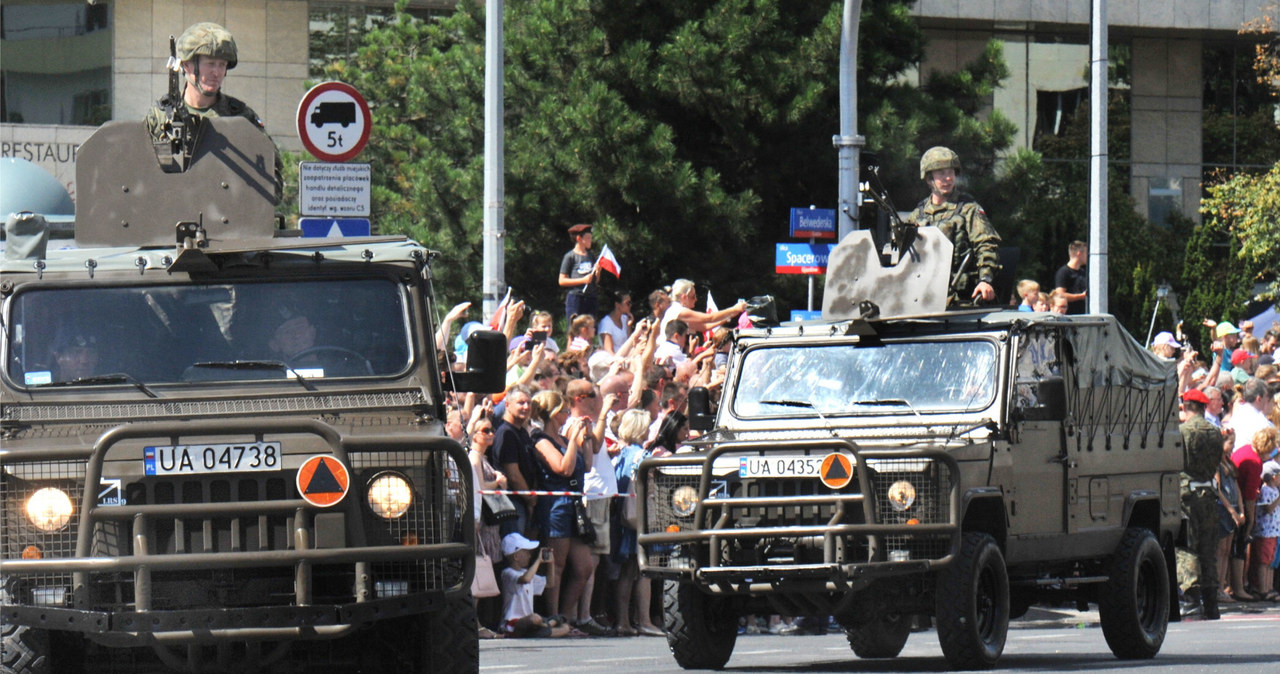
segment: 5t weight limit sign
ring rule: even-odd
[[[340,82],[326,82],[317,85],[307,92],[302,99],[297,112],[297,130],[305,148],[319,160],[331,162],[344,162],[356,156],[366,145],[369,137],[371,125],[369,108],[364,98],[351,86]]]

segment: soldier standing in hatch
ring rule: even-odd
[[[222,92],[222,86],[228,71],[235,68],[238,62],[237,48],[233,37],[223,26],[210,22],[201,22],[188,27],[176,41],[176,58],[181,71],[182,83],[179,96],[175,97],[171,92],[160,99],[146,115],[144,122],[153,140],[157,142],[166,140],[167,124],[172,120],[175,110],[181,105],[193,123],[189,138],[195,139],[199,122],[205,118],[238,116],[246,118],[265,133],[265,124],[257,114],[242,101]],[[278,150],[275,157],[276,197],[280,197],[282,182],[282,163]]]
[[[1188,518],[1188,546],[1200,562],[1198,587],[1204,618],[1208,620],[1219,620],[1217,554],[1218,533],[1217,492],[1213,480],[1221,456],[1223,443],[1221,434],[1203,415],[1209,398],[1199,389],[1190,389],[1181,396],[1187,419],[1179,428],[1183,439],[1185,455],[1185,468],[1182,479],[1181,499],[1183,510]]]
[[[961,165],[958,155],[947,147],[933,147],[925,152],[921,159],[920,168],[921,179],[929,186],[930,195],[920,202],[908,217],[907,221],[918,226],[937,226],[954,245],[948,303],[951,307],[962,301],[989,303],[995,300],[994,278],[999,268],[998,248],[1001,240],[981,206],[970,195],[956,191],[957,175]]]

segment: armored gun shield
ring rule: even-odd
[[[834,248],[829,257],[823,304],[823,318],[829,320],[872,318],[871,302],[882,317],[940,313],[946,308],[953,250],[952,242],[936,227],[919,227],[914,243],[899,255],[896,264],[884,265],[870,231],[862,230],[851,233]]]
[[[190,167],[182,173],[167,173],[161,167],[147,131],[141,122],[119,121],[105,124],[84,143],[78,154],[76,178],[79,193],[76,218],[76,241],[79,246],[175,245],[175,225],[179,222],[202,222],[210,240],[272,236],[275,193],[274,163],[275,149],[271,140],[245,118],[233,117],[203,120]]]

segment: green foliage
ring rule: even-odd
[[[1280,267],[1280,162],[1276,162],[1266,174],[1239,173],[1222,182],[1208,187],[1200,210],[1206,217],[1205,228],[1230,235],[1232,252],[1240,264],[1232,265],[1241,285],[1251,289],[1256,280],[1268,283],[1263,299],[1280,300],[1280,278],[1276,275]]]
[[[564,228],[579,221],[595,223],[597,246],[608,242],[624,268],[623,281],[638,297],[682,275],[712,288],[721,305],[741,296],[781,290],[783,310],[802,305],[803,280],[772,275],[773,243],[787,238],[788,207],[835,203],[837,157],[830,138],[838,131],[838,52],[842,1],[798,3],[781,0],[689,0],[673,3],[620,0],[532,0],[507,4],[505,20],[506,281],[537,308],[558,308],[562,295],[555,283],[560,257],[571,245]],[[403,15],[369,31],[352,58],[332,62],[324,72],[361,90],[372,104],[373,140],[359,159],[374,164],[373,217],[381,233],[403,232],[444,253],[436,274],[447,300],[479,299],[482,250],[484,3],[464,3],[449,17],[425,23]],[[924,43],[905,0],[865,0],[859,46],[859,128],[880,156],[887,182],[902,187],[907,205],[924,194],[914,167],[923,148],[944,143],[963,153],[969,176],[985,181],[997,152],[1008,145],[1013,126],[998,114],[983,112],[990,92],[1007,73],[997,46],[960,71],[931,77],[921,90],[904,84],[900,77],[918,62]]]

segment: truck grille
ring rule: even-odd
[[[215,554],[238,555],[244,560],[221,568],[203,568],[198,563],[179,569],[156,569],[149,572],[150,609],[206,608],[212,606],[288,606],[297,603],[295,567],[285,563],[256,563],[250,554],[296,550],[295,517],[299,497],[293,471],[124,479],[120,492],[128,507],[207,505],[227,504],[227,512],[191,517],[150,514],[118,517],[98,494],[88,557],[141,563],[144,555],[166,557]],[[421,546],[465,542],[463,527],[468,492],[451,458],[438,451],[350,451],[351,489],[342,503],[327,511],[306,508],[309,547]],[[23,551],[36,546],[44,560],[77,558],[77,535],[84,520],[86,461],[6,462],[0,484],[0,505],[3,509],[3,555],[6,560],[23,559]],[[416,559],[367,562],[359,579],[355,563],[312,563],[309,572],[309,603],[343,604],[357,601],[363,584],[371,598],[447,590],[458,587],[465,577],[465,561],[452,557],[430,559],[423,555]],[[71,589],[79,574],[48,567],[37,573],[20,573],[7,580],[5,603],[24,605],[73,606],[95,610],[135,610],[137,576],[131,571],[87,572],[82,597],[73,599]],[[378,519],[364,504],[364,487],[373,476],[388,469],[405,475],[414,487],[414,503],[403,517],[390,520]],[[39,489],[52,486],[66,491],[73,505],[71,522],[56,531],[43,533],[28,522],[22,506]]]
[[[950,461],[919,457],[903,458],[864,457],[859,462],[858,477],[838,492],[827,488],[816,478],[774,478],[740,479],[735,473],[711,478],[706,493],[700,491],[702,472],[716,460],[725,465],[738,454],[728,450],[698,463],[686,458],[678,464],[649,463],[641,470],[646,491],[645,534],[710,542],[705,548],[696,543],[646,542],[647,566],[663,568],[688,568],[692,565],[717,567],[816,564],[854,564],[944,558],[951,550],[952,534],[949,527],[916,530],[921,525],[951,525],[956,478]],[[701,503],[701,519],[677,514],[672,497],[682,488],[694,490]],[[900,511],[892,506],[889,495],[895,483],[909,482],[915,493],[909,508]],[[712,532],[715,539],[698,538]]]

